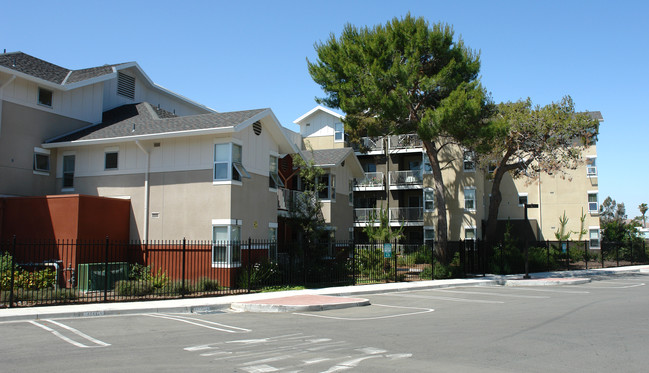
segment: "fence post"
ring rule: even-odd
[[[394,270],[395,274],[394,277],[394,281],[395,283],[398,282],[398,277],[397,258],[397,254],[398,256],[397,249],[397,244],[398,240],[396,238],[394,241],[393,252],[394,250]]]
[[[615,246],[616,246],[616,264],[617,262],[616,266],[618,267],[620,266],[619,263],[619,254],[620,244],[618,241]]]
[[[547,272],[550,272],[550,247],[549,240],[546,240],[546,247],[547,259],[546,264],[547,268]]]
[[[431,280],[433,280],[435,279],[434,274],[434,240],[430,240],[431,252]]]
[[[584,241],[584,252],[585,268],[587,271],[588,267],[588,261],[589,257],[588,246],[588,241]]]
[[[355,285],[357,284],[356,279],[356,254],[355,237],[353,237],[352,240],[352,284]]]
[[[182,278],[181,293],[181,297],[185,298],[184,297],[186,292],[187,292],[185,287],[186,271],[186,239],[184,236],[183,240],[182,249]]]
[[[569,265],[570,261],[570,251],[569,253],[570,247],[570,241],[566,241],[566,270],[569,271],[570,269]]]
[[[12,252],[11,269],[10,292],[9,302],[9,306],[11,309],[14,305],[14,296],[15,276],[15,272],[16,250],[16,235],[13,236],[12,245]]]
[[[601,263],[601,267],[602,269],[605,268],[604,265],[605,261],[604,256],[604,246],[603,242],[600,242],[600,249]]]
[[[631,265],[635,264],[634,263],[633,247],[633,243],[631,239],[629,239],[630,250],[631,256]]]
[[[248,255],[247,266],[248,270],[247,277],[247,286],[248,284],[247,292],[250,293],[252,288],[251,283],[251,268],[252,270],[251,261],[251,239],[249,236],[248,243]]]
[[[110,237],[106,236],[105,245],[105,256],[104,277],[104,302],[107,302],[108,285],[109,267],[108,261],[109,245],[109,238]]]

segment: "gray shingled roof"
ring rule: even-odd
[[[114,65],[107,65],[77,70],[70,70],[21,52],[8,53],[0,54],[0,66],[57,84],[61,85],[75,83],[96,77],[112,73]]]
[[[65,136],[48,141],[47,143],[57,143],[87,140],[98,140],[177,132],[195,130],[229,127],[235,126],[268,109],[261,109],[233,112],[204,114],[178,117],[171,113],[154,107],[144,101],[143,103],[126,105],[104,112],[102,123],[89,127]]]
[[[589,112],[586,112],[591,118],[599,120],[599,121],[603,121],[603,117],[600,111],[593,111]]]
[[[313,160],[316,166],[337,165],[344,161],[348,157],[349,153],[353,153],[353,148],[339,148],[337,149],[331,149],[315,150],[311,151],[309,150],[302,152],[306,162]]]

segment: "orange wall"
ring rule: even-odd
[[[113,240],[128,240],[129,236],[130,206],[130,201],[110,198],[80,195],[57,195],[55,196],[27,197],[10,197],[2,198],[0,218],[0,239],[7,240],[16,235],[17,239],[26,241],[55,239],[60,240],[101,240],[108,236]]]

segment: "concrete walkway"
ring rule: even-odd
[[[649,265],[600,269],[536,273],[530,274],[531,279],[527,280],[521,275],[497,276],[493,275],[472,279],[455,279],[363,285],[249,294],[202,298],[189,298],[165,300],[113,303],[99,303],[0,309],[0,322],[51,318],[84,317],[146,313],[206,313],[233,309],[241,311],[290,312],[362,306],[368,304],[367,300],[357,297],[366,294],[370,294],[463,286],[493,286],[497,285],[516,286],[544,286],[577,284],[590,281],[589,277],[612,276],[623,274],[649,274]],[[340,300],[334,297],[345,297]]]

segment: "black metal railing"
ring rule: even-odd
[[[299,242],[281,243],[265,240],[223,241],[188,241],[115,242],[108,239],[97,241],[28,241],[15,239],[0,242],[0,307],[30,306],[69,303],[110,302],[227,295],[276,288],[336,286],[474,276],[598,268],[649,263],[646,242],[603,243],[594,249],[588,241],[551,241],[531,242],[524,245],[509,243],[491,243],[477,240],[449,241],[444,251],[437,242],[411,243],[401,241],[361,243],[351,241]]]

